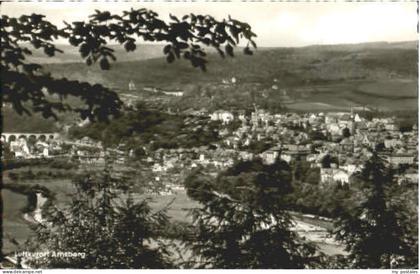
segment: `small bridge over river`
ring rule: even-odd
[[[51,140],[56,140],[60,139],[60,134],[58,133],[1,133],[1,140],[4,142],[9,143],[16,140],[23,138],[27,140],[31,139],[36,140],[44,141]]]

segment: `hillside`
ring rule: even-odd
[[[144,98],[154,95],[142,92],[144,86],[152,86],[167,89],[183,89],[186,96],[179,98],[165,98],[169,105],[182,109],[193,107],[197,109],[204,107],[213,110],[219,108],[250,108],[255,101],[261,107],[285,106],[288,110],[305,111],[323,111],[348,110],[350,106],[358,106],[363,105],[369,108],[387,111],[410,110],[414,111],[418,110],[417,89],[417,42],[403,42],[399,43],[374,43],[350,45],[313,46],[298,48],[261,48],[252,56],[245,56],[238,50],[234,58],[221,59],[217,54],[209,54],[208,72],[202,72],[191,67],[189,63],[182,60],[167,64],[161,53],[161,46],[143,45],[139,47],[140,51],[128,54],[116,47],[117,62],[113,64],[110,71],[102,71],[96,66],[89,67],[82,63],[70,62],[76,60],[81,60],[74,48],[67,47],[63,55],[50,59],[37,52],[34,58],[45,65],[46,70],[57,76],[103,84],[118,91],[127,93],[129,81],[134,81],[139,95]],[[43,130],[54,129],[54,121],[42,122],[36,116],[20,118],[9,112],[3,114],[3,130],[10,131],[35,130],[40,126]],[[235,76],[238,80],[235,85],[221,85],[223,79],[230,79]]]
[[[33,62],[46,64],[59,63],[65,63],[82,62],[82,59],[78,50],[78,48],[69,45],[59,44],[58,43],[57,48],[63,51],[63,53],[57,53],[54,57],[49,57],[44,54],[42,50],[36,49],[28,45],[28,48],[32,51],[32,55],[28,59]],[[128,53],[124,50],[123,46],[115,45],[109,45],[108,47],[114,50],[114,53],[116,57],[120,62],[138,60],[144,60],[148,59],[161,57],[162,53],[163,45],[154,45],[146,44],[144,45],[137,45],[137,50],[133,52]]]
[[[217,54],[209,54],[208,72],[202,72],[191,67],[189,63],[181,60],[169,65],[163,58],[156,58],[126,62],[120,60],[112,66],[111,71],[102,71],[96,66],[88,67],[81,63],[51,64],[46,65],[46,69],[51,71],[54,75],[103,84],[118,90],[126,90],[130,80],[134,81],[139,91],[147,85],[167,89],[193,89],[197,87],[210,86],[221,83],[223,78],[237,77],[236,91],[248,89],[253,85],[262,90],[271,88],[274,83],[290,99],[283,102],[288,109],[307,110],[322,110],[345,109],[353,105],[366,105],[384,110],[417,109],[417,42],[401,42],[399,43],[374,43],[347,45],[312,46],[299,48],[264,48],[259,50],[252,56],[245,56],[239,50],[234,58],[221,59]],[[280,96],[267,100],[281,100]]]

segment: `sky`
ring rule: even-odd
[[[179,16],[190,13],[203,14],[209,14],[219,19],[225,18],[229,15],[236,19],[249,23],[257,36],[256,41],[259,46],[270,47],[291,47],[318,44],[335,44],[385,41],[392,42],[417,40],[417,5],[415,1],[403,2],[305,2],[276,2],[267,0],[260,2],[206,2],[202,0],[183,2],[164,2],[160,1],[148,2],[127,1],[111,2],[71,2],[67,0],[63,2],[10,2],[1,4],[1,14],[12,16],[35,13],[45,14],[48,20],[62,27],[64,22],[81,21],[87,20],[88,16],[93,13],[95,9],[108,10],[114,13],[120,13],[124,10],[143,7],[151,9],[158,13],[162,19],[168,20],[170,13]]]

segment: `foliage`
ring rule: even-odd
[[[324,156],[321,160],[322,169],[323,168],[330,168],[331,166],[331,164],[334,164],[338,165],[338,160],[337,158],[332,156],[328,154]]]
[[[2,167],[4,171],[8,170],[17,169],[24,167],[35,167],[44,166],[55,169],[75,169],[78,167],[78,163],[72,162],[67,159],[53,158],[55,159],[25,159],[19,160],[13,159],[7,160],[3,160],[2,165]]]
[[[345,138],[347,138],[351,136],[351,132],[350,132],[349,128],[345,127],[342,131],[342,136]]]
[[[253,141],[247,146],[243,148],[244,150],[257,154],[261,153],[269,149],[273,146],[272,143],[264,139],[263,139],[259,141]]]
[[[132,196],[127,192],[127,186],[119,178],[112,176],[109,167],[101,176],[84,176],[74,181],[75,193],[70,203],[65,208],[59,208],[50,202],[44,210],[45,221],[36,227],[36,236],[31,244],[32,248],[37,250],[62,251],[78,253],[84,252],[86,256],[64,257],[47,257],[34,259],[31,263],[37,267],[60,268],[169,268],[173,266],[169,258],[169,252],[166,245],[160,241],[164,234],[168,221],[165,211],[152,212],[147,200],[136,202]]]
[[[292,220],[285,207],[285,196],[290,190],[290,169],[285,162],[278,162],[269,166],[263,165],[260,160],[238,163],[221,174],[213,181],[199,172],[187,178],[185,183],[190,197],[200,202],[203,207],[193,210],[193,219],[196,232],[188,244],[192,249],[197,259],[195,263],[200,268],[302,268],[308,267],[316,261],[314,255],[315,250],[313,246],[305,243],[291,230]]]
[[[312,140],[323,140],[323,141],[327,140],[327,137],[320,131],[313,131],[313,130],[309,132],[309,138]]]
[[[343,186],[341,183],[333,183],[321,186],[319,183],[309,182],[305,181],[295,181],[293,184],[293,192],[288,195],[288,202],[290,209],[300,212],[328,217],[338,217],[344,207],[348,207],[351,208],[355,203],[351,200],[351,196],[356,194],[358,190],[350,188],[347,184]],[[319,178],[319,172],[318,174],[318,180]]]
[[[28,170],[16,172],[10,172],[8,173],[8,177],[12,180],[16,181],[23,180],[27,181],[28,180],[41,180],[46,179],[65,178],[70,178],[74,177],[74,171],[68,170],[63,171],[59,170],[60,171],[52,170],[40,170],[35,172],[30,169]]]
[[[361,200],[360,204],[348,210],[343,211],[335,223],[335,229],[334,233],[337,240],[342,241],[346,246],[346,250],[350,253],[348,257],[351,267],[356,268],[413,268],[418,264],[417,243],[409,229],[413,226],[408,220],[401,203],[394,204],[390,203],[390,197],[391,193],[387,192],[393,182],[391,170],[386,169],[382,161],[377,155],[373,155],[371,159],[366,164],[362,171],[357,175],[356,179],[360,181],[365,197]]]
[[[147,146],[153,150],[161,148],[185,148],[196,147],[206,145],[219,140],[218,131],[219,124],[215,123],[209,123],[208,119],[194,118],[190,118],[179,115],[173,115],[147,109],[140,106],[137,110],[127,111],[120,117],[108,123],[93,123],[81,128],[77,127],[72,127],[69,133],[72,138],[82,138],[86,136],[96,140],[100,141],[109,146],[115,146],[123,142],[127,143],[127,149],[136,148],[139,146]]]
[[[71,45],[78,48],[81,56],[88,66],[98,62],[102,70],[110,70],[110,60],[115,61],[114,50],[106,46],[112,41],[124,46],[127,52],[136,50],[136,39],[153,42],[164,42],[169,43],[162,49],[169,63],[181,58],[188,59],[193,66],[205,70],[206,66],[205,52],[202,46],[209,46],[215,48],[223,58],[226,55],[234,57],[233,49],[242,37],[249,43],[244,50],[244,54],[252,54],[250,47],[257,47],[252,38],[256,36],[249,25],[231,18],[219,21],[210,16],[194,15],[186,15],[180,19],[171,15],[171,22],[167,23],[161,20],[155,12],[145,9],[132,10],[123,12],[121,16],[106,11],[102,12],[97,10],[87,22],[74,22],[61,29],[44,19],[44,15],[35,14],[29,15],[23,15],[18,18],[3,15],[0,20],[1,30],[1,71],[3,102],[11,104],[18,114],[30,114],[29,105],[33,112],[41,112],[44,118],[57,117],[57,112],[72,111],[79,113],[82,119],[88,118],[92,120],[107,121],[110,117],[117,116],[122,106],[122,102],[116,93],[101,85],[69,80],[65,78],[57,79],[48,74],[43,72],[43,68],[40,64],[28,62],[27,57],[33,54],[28,45],[38,49],[42,49],[46,55],[51,57],[62,51],[54,45],[54,41],[59,38],[68,40]],[[77,97],[83,102],[84,107],[79,106],[75,107],[63,101],[69,97]]]

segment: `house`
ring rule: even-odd
[[[337,135],[341,136],[342,132],[342,130],[339,124],[335,123],[327,123],[327,131],[333,135]]]
[[[241,122],[245,123],[247,121],[247,117],[246,116],[245,111],[242,110],[238,112],[238,118]]]
[[[388,162],[392,165],[396,166],[402,164],[406,164],[410,165],[414,163],[414,155],[410,154],[406,154],[400,153],[402,154],[395,154],[387,155],[386,157]]]
[[[289,163],[293,160],[294,161],[306,161],[307,157],[311,152],[310,150],[303,146],[304,147],[296,150],[290,150],[282,151],[280,157],[283,160]]]
[[[339,182],[342,184],[348,184],[349,182],[349,175],[345,170],[337,168],[322,168],[320,169],[321,183],[326,183]]]
[[[384,142],[385,147],[388,148],[393,148],[397,146],[401,146],[402,144],[401,140],[395,139],[385,139]]]
[[[26,158],[30,156],[30,153],[28,145],[26,139],[22,138],[19,138],[18,140],[10,142],[10,151],[14,153],[15,153],[15,157],[20,158]]]
[[[161,91],[166,95],[178,97],[182,97],[184,94],[184,92],[180,91]]]
[[[400,176],[397,177],[398,184],[407,183],[413,184],[417,184],[418,182],[418,174],[416,170],[410,170]]]
[[[354,145],[353,141],[349,138],[347,138],[343,139],[340,143],[340,146],[341,150],[346,151],[353,151]]]
[[[242,151],[240,151],[238,157],[240,159],[245,161],[250,160],[252,160],[254,158],[254,154],[250,152]]]
[[[332,114],[330,114],[330,113],[326,115],[325,118],[325,124],[328,124],[337,123],[338,119],[338,117],[336,115]]]
[[[387,123],[389,124],[385,124],[385,129],[388,131],[396,131],[398,130],[398,126],[396,124],[392,123]]]
[[[261,153],[260,156],[262,159],[264,163],[269,165],[275,163],[277,159],[280,154],[280,148],[278,147],[274,147]]]
[[[37,141],[39,142],[36,142],[35,147],[36,147],[38,151],[40,151],[43,157],[48,157],[49,155],[49,145],[46,143],[41,141]]]
[[[221,121],[224,123],[222,124],[227,124],[233,121],[234,119],[234,115],[230,112],[221,110],[217,110],[219,111],[216,111],[211,114],[210,115],[210,119],[213,121]]]
[[[310,153],[312,154],[307,155],[306,160],[308,162],[314,162],[318,159],[319,155],[320,154],[314,154]]]
[[[157,93],[159,90],[158,88],[152,87],[144,87],[143,89],[144,91]]]
[[[341,165],[340,168],[344,170],[349,174],[351,175],[352,174],[356,172],[361,171],[363,166],[358,164],[344,164],[346,165]]]

